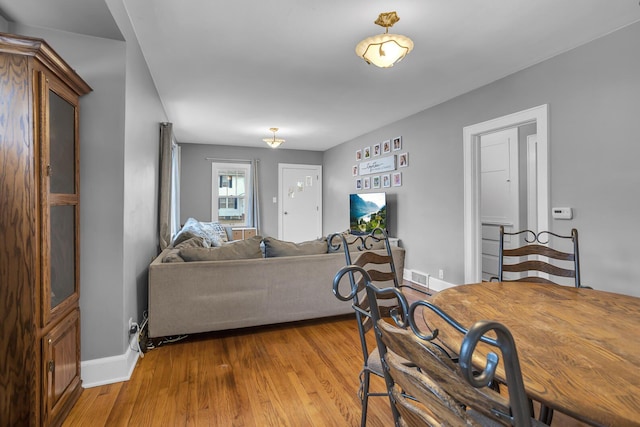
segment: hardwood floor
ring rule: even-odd
[[[194,335],[181,342],[165,345],[151,350],[139,361],[131,379],[127,382],[85,389],[63,426],[185,426],[358,426],[360,422],[360,402],[357,396],[358,374],[362,364],[356,324],[351,316],[231,332]],[[371,397],[369,403],[368,427],[393,425],[388,400],[383,397]],[[384,390],[384,382],[375,377],[371,389]]]
[[[360,426],[360,402],[357,396],[358,376],[362,363],[356,324],[352,316],[235,331],[194,335],[182,341],[153,349],[140,359],[130,381],[84,390],[63,426],[260,426]],[[368,427],[393,426],[388,400],[383,397],[370,397]],[[556,412],[553,427],[576,427],[584,425]],[[378,378],[372,378],[372,390],[384,390],[384,382]]]

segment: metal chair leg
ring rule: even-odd
[[[544,405],[541,405],[540,409],[539,420],[545,424],[550,425],[552,421],[553,417],[553,409],[550,408]]]
[[[368,370],[363,370],[361,373],[360,395],[362,411],[361,418],[361,427],[366,427],[366,423],[369,393],[370,373]]]

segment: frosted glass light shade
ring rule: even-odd
[[[263,141],[268,144],[271,148],[278,148],[281,144],[285,142],[285,140],[284,139],[276,138],[276,132],[280,129],[275,127],[274,127],[269,129],[269,130],[274,133],[272,138],[264,138]]]
[[[277,148],[285,141],[284,139],[274,138],[266,138],[262,140],[272,148]]]
[[[385,33],[367,38],[361,41],[355,48],[356,54],[364,59],[367,63],[375,65],[382,68],[387,68],[392,66],[404,58],[414,47],[413,41],[409,38],[402,35]]]

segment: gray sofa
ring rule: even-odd
[[[332,281],[337,271],[346,264],[343,252],[307,255],[213,261],[163,262],[176,249],[165,249],[149,266],[148,322],[150,338],[249,327],[353,313],[350,302],[341,302],[332,294]],[[397,272],[401,276],[404,266],[404,248],[392,247]]]

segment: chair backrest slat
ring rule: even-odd
[[[395,382],[395,386],[392,392],[398,411],[402,417],[412,420],[407,424],[417,426],[430,425],[434,422],[438,425],[478,425],[466,412],[458,402],[434,380],[413,367],[407,367],[400,358],[389,351],[387,361],[391,375]]]
[[[541,283],[564,284],[558,282],[556,278],[573,278],[573,285],[581,288],[579,261],[578,234],[577,229],[572,229],[569,236],[556,234],[548,231],[535,232],[530,230],[524,230],[511,233],[505,231],[504,226],[499,226],[500,233],[498,261],[498,281],[525,281]],[[570,247],[570,251],[559,250],[548,245],[553,237],[559,242],[567,242]],[[522,239],[526,243],[517,247],[507,247],[507,239],[518,242]],[[504,272],[511,273],[521,273],[528,272],[527,277],[517,276],[505,276]],[[538,275],[532,273],[538,271]]]
[[[560,251],[543,245],[530,244],[518,248],[508,249],[505,248],[503,252],[505,256],[516,257],[534,255],[540,255],[559,260],[574,261],[574,254]]]
[[[457,398],[459,402],[468,404],[479,412],[489,416],[493,416],[492,408],[507,414],[510,410],[509,401],[493,390],[488,389],[481,391],[464,381],[459,366],[451,361],[442,351],[439,347],[432,343],[418,338],[410,331],[393,326],[381,319],[378,324],[382,340],[389,351],[390,357],[395,353],[410,361],[442,388],[447,393]]]
[[[530,260],[515,264],[503,264],[503,271],[508,272],[515,272],[538,271],[543,272],[557,276],[566,277],[575,277],[575,271],[537,260]]]

